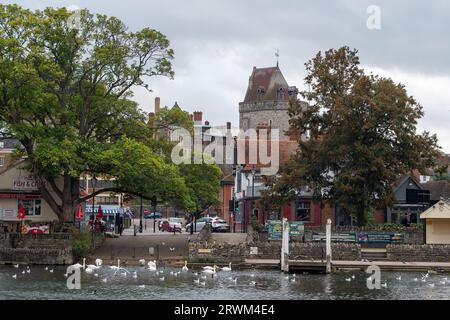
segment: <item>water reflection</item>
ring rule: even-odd
[[[366,283],[368,275],[362,272],[339,273],[330,275],[296,274],[287,275],[277,271],[257,270],[234,270],[230,272],[219,271],[213,276],[203,274],[200,269],[183,272],[179,269],[168,268],[160,269],[161,273],[147,270],[143,267],[128,268],[129,273],[116,272],[105,266],[95,272],[97,274],[87,274],[82,270],[82,290],[67,290],[64,267],[50,267],[47,271],[44,266],[31,266],[29,274],[24,267],[2,266],[0,270],[0,299],[387,299],[391,300],[402,299],[450,299],[450,283],[446,274],[433,274],[423,281],[421,273],[397,273],[381,272],[382,283],[386,282],[388,287],[377,290],[368,290]]]

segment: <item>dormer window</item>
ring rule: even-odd
[[[281,86],[277,91],[277,100],[284,100],[285,95],[284,90]]]
[[[262,100],[264,96],[265,92],[264,88],[263,87],[259,87],[257,90],[257,96],[258,100]]]

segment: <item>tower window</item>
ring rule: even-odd
[[[277,91],[277,100],[284,100],[285,95],[284,90],[281,86]]]
[[[257,90],[257,96],[258,100],[262,100],[264,96],[265,92],[264,88],[263,87],[259,87]]]

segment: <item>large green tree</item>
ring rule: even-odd
[[[393,195],[393,184],[400,175],[431,166],[437,153],[437,137],[426,132],[417,134],[417,122],[423,115],[423,108],[412,96],[408,95],[404,85],[395,83],[391,79],[368,74],[361,68],[357,52],[346,47],[318,54],[306,64],[307,75],[305,81],[311,90],[300,93],[309,105],[297,101],[292,101],[289,109],[291,129],[300,134],[298,150],[283,170],[282,176],[269,182],[270,188],[265,197],[280,200],[294,197],[296,191],[306,186],[312,189],[317,199],[326,199],[332,204],[338,204],[342,212],[357,217],[358,226],[364,225],[366,212],[371,209],[391,204],[394,200]]]
[[[3,134],[10,134],[18,138],[22,144],[32,173],[38,181],[40,190],[44,198],[58,215],[60,221],[73,217],[75,206],[93,195],[82,197],[79,191],[79,176],[84,173],[108,176],[114,179],[116,187],[112,191],[130,192],[148,197],[162,192],[182,195],[187,190],[177,167],[164,161],[148,147],[149,129],[145,123],[146,116],[131,99],[133,86],[146,86],[147,78],[155,76],[173,76],[171,65],[173,52],[166,37],[158,31],[148,28],[132,32],[117,18],[91,14],[88,10],[81,10],[75,14],[65,9],[48,8],[42,11],[31,11],[15,5],[0,5],[0,122]]]

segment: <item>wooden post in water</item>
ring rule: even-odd
[[[331,242],[331,219],[327,219],[326,230],[326,273],[331,273],[331,261],[332,257]]]
[[[289,271],[288,259],[289,251],[289,224],[286,218],[283,218],[282,223],[282,238],[281,259],[281,269],[284,273]]]

